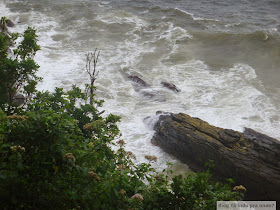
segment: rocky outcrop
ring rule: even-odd
[[[166,87],[166,88],[171,90],[175,92],[180,92],[180,88],[179,90],[174,84],[167,82],[162,81],[161,84],[164,86],[162,87]]]
[[[134,75],[131,75],[127,77],[129,78],[129,79],[138,84],[144,87],[150,87],[150,85],[144,81],[144,80],[139,77]]]
[[[280,143],[277,139],[272,138],[248,128],[242,133],[234,130],[224,129],[210,125],[206,122],[182,113],[178,114],[168,114],[162,114],[159,119],[154,128],[156,131],[152,139],[152,143],[159,146],[167,152],[172,154],[187,164],[195,171],[201,170],[206,162],[213,159],[215,166],[213,170],[214,176],[222,180],[226,178],[233,178],[237,185],[244,185],[247,189],[246,199],[255,200],[280,200]]]
[[[14,27],[14,23],[9,19],[6,20],[6,25],[9,27]]]

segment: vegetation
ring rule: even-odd
[[[7,209],[216,209],[216,200],[239,200],[244,195],[238,191],[232,191],[231,185],[218,183],[211,181],[210,167],[203,173],[189,173],[184,177],[180,175],[176,176],[171,180],[166,173],[158,173],[148,164],[135,165],[131,159],[135,158],[132,152],[124,150],[124,140],[122,140],[116,123],[120,121],[120,117],[110,114],[103,118],[98,110],[103,101],[94,100],[94,82],[87,86],[86,93],[74,85],[71,90],[66,92],[57,87],[54,93],[46,92],[37,92],[35,87],[39,79],[35,74],[39,66],[34,62],[33,57],[39,48],[35,41],[37,37],[34,29],[29,28],[24,32],[22,41],[12,52],[10,49],[19,34],[3,33],[3,27],[0,36],[0,51],[1,55],[0,64],[0,157],[0,209]],[[19,92],[28,98],[28,102],[20,106],[14,103],[14,95]],[[88,63],[87,68],[88,74],[95,72],[96,63],[99,54],[94,55],[94,68],[92,72]],[[157,161],[155,156],[146,156],[152,161]],[[118,150],[114,151],[110,146],[119,145]],[[90,78],[97,79],[93,73]],[[78,107],[77,102],[83,102]],[[90,104],[86,100],[90,98]],[[1,19],[4,24],[5,19]]]
[[[40,48],[37,44],[37,36],[34,29],[29,27],[25,32],[21,35],[17,33],[9,33],[9,32],[6,26],[8,19],[2,17],[1,22],[0,43],[1,48],[0,51],[0,73],[1,77],[0,92],[1,97],[0,100],[0,108],[4,109],[8,109],[10,112],[18,106],[17,99],[21,99],[22,103],[26,102],[27,99],[30,99],[35,91],[36,84],[40,81],[40,78],[36,76],[36,71],[37,73],[39,67],[33,59],[36,53]],[[15,48],[15,41],[21,36],[22,40]]]

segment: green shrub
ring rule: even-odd
[[[35,29],[28,27],[23,34],[13,33],[8,32],[6,28],[7,19],[3,16],[1,19],[1,24],[3,25],[0,29],[0,73],[1,77],[0,90],[0,107],[8,113],[13,113],[17,108],[20,105],[28,100],[36,90],[36,84],[42,79],[36,76],[36,72],[38,71],[39,67],[36,63],[33,58],[38,50],[41,48],[37,44],[37,37]],[[22,41],[16,45],[16,41],[21,35]],[[22,102],[16,102],[18,98]]]

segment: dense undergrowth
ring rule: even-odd
[[[125,142],[122,138],[116,123],[120,121],[120,117],[99,111],[103,101],[94,100],[94,83],[88,84],[86,93],[74,85],[71,90],[65,92],[62,88],[56,88],[55,92],[37,92],[36,85],[40,79],[36,75],[39,67],[32,58],[40,48],[37,44],[37,37],[34,29],[28,28],[22,35],[9,33],[5,25],[8,19],[2,17],[1,21],[0,46],[0,98],[0,209],[159,209],[216,209],[216,201],[223,200],[240,200],[243,196],[242,192],[232,190],[232,183],[222,184],[211,180],[210,167],[201,173],[189,173],[184,176],[178,175],[172,178],[168,176],[172,171],[160,173],[156,172],[149,164],[144,164],[135,165],[131,159],[135,158],[132,152],[123,150]],[[112,145],[119,145],[117,150],[111,149]],[[20,104],[17,100],[19,96],[24,98]],[[94,54],[94,64],[96,64],[98,57]],[[16,44],[15,42],[21,35],[21,41]],[[86,69],[90,72],[94,73],[95,69]],[[86,102],[90,99],[90,103]]]

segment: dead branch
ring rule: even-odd
[[[99,72],[97,72],[97,64],[100,52],[99,50],[97,53],[97,47],[94,52],[95,53],[90,53],[86,54],[87,61],[86,64],[86,70],[90,77],[90,81],[89,92],[90,92],[89,96],[90,100],[90,104],[93,105],[94,86],[94,83],[97,77]],[[86,94],[88,95],[88,90],[86,90]],[[93,67],[92,65],[93,63]]]
[[[93,85],[95,80],[96,80],[97,77],[99,72],[96,72],[96,68],[100,52],[99,50],[98,53],[96,48],[94,52],[95,53],[90,53],[86,54],[87,61],[86,66],[86,70],[90,77],[91,83],[91,85]],[[92,67],[92,62],[93,64],[93,70]]]

